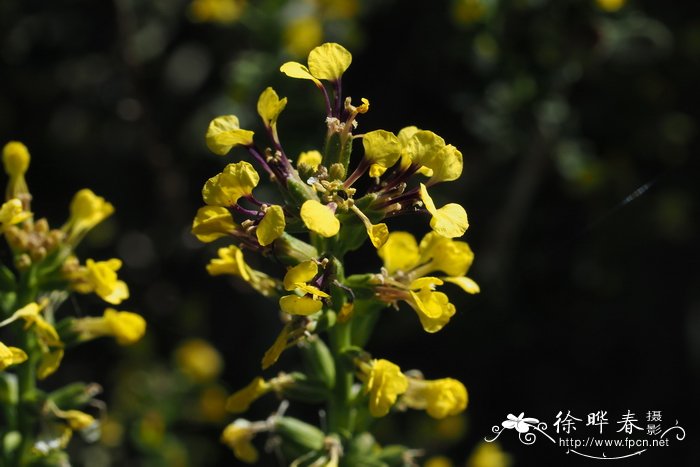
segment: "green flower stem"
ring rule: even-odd
[[[343,356],[343,351],[351,345],[351,339],[352,331],[350,322],[346,323],[337,323],[329,332],[333,355],[335,360],[336,374],[336,378],[335,385],[331,393],[328,410],[328,431],[338,433],[342,435],[350,435],[353,431],[353,411],[350,406],[351,392],[353,380],[353,368]]]

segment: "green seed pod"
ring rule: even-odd
[[[310,379],[314,379],[320,381],[328,388],[332,388],[335,384],[336,372],[334,360],[330,351],[324,342],[318,336],[314,336],[307,340],[307,344],[302,347],[302,351],[305,364],[307,368]]]
[[[279,434],[284,440],[289,441],[304,448],[308,451],[320,451],[324,446],[325,434],[318,428],[295,418],[287,417],[280,417],[275,419],[275,432]]]
[[[286,180],[287,194],[290,202],[299,208],[306,200],[313,200],[320,201],[313,188],[303,181],[295,174],[295,176],[291,177]]]
[[[11,270],[4,266],[0,266],[0,291],[5,292],[10,292],[15,290],[16,286],[16,282],[15,277]]]
[[[309,244],[292,236],[285,232],[273,242],[273,249],[275,257],[281,262],[286,265],[296,265],[304,261],[310,260],[318,257],[318,252],[316,248]]]
[[[383,463],[388,466],[395,467],[393,466],[400,467],[406,465],[406,453],[409,449],[405,446],[397,445],[388,445],[383,448],[376,456],[375,458]]]
[[[294,379],[293,383],[284,385],[282,392],[283,397],[311,404],[323,402],[327,400],[329,394],[327,389],[324,384],[318,381],[311,380],[302,373],[296,372],[291,375]]]
[[[103,390],[98,384],[87,384],[78,382],[70,384],[54,391],[48,395],[48,400],[52,401],[58,407],[64,410],[74,409],[82,407],[91,401],[97,395]]]

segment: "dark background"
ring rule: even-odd
[[[366,2],[349,18],[322,17],[327,40],[342,40],[353,53],[353,64],[344,79],[344,91],[355,98],[368,97],[373,105],[359,128],[397,130],[410,124],[435,131],[463,151],[465,167],[461,180],[434,189],[438,203],[459,201],[469,213],[470,227],[465,237],[477,255],[470,275],[482,286],[480,296],[450,295],[459,312],[445,329],[433,336],[422,332],[411,310],[386,311],[369,346],[373,355],[397,362],[403,369],[420,368],[430,379],[451,376],[465,382],[471,396],[464,430],[455,442],[425,441],[422,414],[409,414],[379,426],[384,440],[429,447],[429,454],[444,453],[461,465],[475,445],[510,413],[535,417],[551,425],[560,409],[585,419],[586,413],[607,409],[612,426],[629,409],[641,419],[650,410],[663,410],[663,426],[680,423],[688,437],[618,465],[698,465],[698,370],[700,362],[699,185],[697,155],[700,49],[700,8],[693,2],[630,1],[618,12],[605,12],[589,1],[491,1],[476,21],[460,21],[455,2]],[[188,232],[205,180],[244,154],[240,151],[220,159],[206,151],[203,134],[211,117],[235,112],[245,127],[255,125],[254,105],[258,95],[268,84],[291,100],[278,126],[289,154],[320,146],[323,132],[321,102],[307,82],[285,79],[275,69],[290,57],[281,47],[286,1],[256,1],[242,21],[227,25],[191,22],[185,2],[6,1],[0,3],[0,138],[25,142],[33,155],[28,181],[34,197],[34,211],[58,226],[66,219],[69,199],[78,188],[89,187],[116,205],[116,214],[81,246],[82,257],[120,257],[126,262],[120,274],[131,287],[131,299],[121,306],[144,314],[150,329],[145,342],[130,350],[99,342],[69,356],[59,379],[91,377],[107,386],[106,400],[115,400],[123,370],[169,371],[172,349],[184,339],[195,335],[209,340],[227,360],[222,384],[234,391],[258,375],[260,358],[279,330],[275,307],[235,280],[208,277],[204,268],[217,247],[200,245]],[[234,465],[236,461],[216,440],[224,423],[197,424],[170,414],[168,428],[181,445],[191,449],[190,465]],[[518,465],[594,465],[597,461],[576,457],[542,439],[528,448],[507,431],[499,439]],[[131,439],[120,449],[111,449],[115,465],[166,465],[154,450]],[[348,270],[362,272],[381,265],[370,247],[351,257]],[[264,418],[276,405],[262,402],[245,416]],[[65,312],[89,313],[89,302],[79,298]],[[426,232],[399,221],[388,228]],[[279,370],[296,363],[294,355],[282,358]],[[139,412],[133,409],[125,423],[138,423]]]

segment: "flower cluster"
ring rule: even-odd
[[[307,423],[283,415],[282,410],[264,422],[234,421],[221,437],[239,459],[253,463],[259,456],[251,441],[256,433],[268,432],[294,448],[283,451],[288,458],[320,465],[358,465],[391,455],[372,443],[363,451],[352,450],[360,436],[367,437],[371,418],[386,416],[391,410],[420,409],[436,419],[458,414],[466,408],[468,396],[463,384],[454,379],[425,380],[418,371],[403,373],[397,364],[373,357],[363,350],[381,310],[403,301],[415,311],[424,330],[433,334],[443,328],[457,311],[444,292],[435,289],[448,282],[473,295],[480,287],[466,275],[474,256],[468,244],[458,240],[469,226],[465,209],[455,202],[438,207],[429,193],[437,184],[457,180],[463,171],[462,153],[434,132],[410,126],[395,133],[380,129],[357,134],[358,117],[369,111],[370,101],[363,97],[358,104],[342,96],[341,80],[352,61],[351,53],[336,43],[326,43],[310,51],[307,65],[287,61],[279,70],[289,77],[310,81],[320,93],[326,106],[326,137],[322,148],[310,148],[293,159],[284,149],[277,126],[288,100],[269,87],[261,93],[257,107],[270,146],[258,148],[253,131],[241,127],[235,115],[218,116],[210,124],[205,138],[210,151],[223,156],[238,146],[246,151],[259,170],[247,161],[232,162],[204,184],[202,195],[204,203],[195,216],[191,232],[202,242],[229,239],[206,268],[211,275],[235,275],[263,295],[277,300],[283,323],[281,333],[262,358],[262,369],[272,367],[287,348],[298,347],[307,363],[307,372],[282,373],[269,379],[258,377],[228,399],[228,410],[242,414],[257,399],[273,392],[280,398],[327,404],[328,425],[324,433]],[[345,275],[343,257],[361,247],[368,239],[385,264],[379,272]],[[409,232],[389,231],[392,218],[407,215],[425,218],[431,231],[419,242]],[[246,261],[247,255],[256,253],[288,268],[279,274],[255,270]],[[279,199],[259,199],[254,192],[263,175],[278,187]],[[353,162],[351,156],[361,145],[363,155]],[[407,456],[410,451],[403,447],[396,455]]]
[[[67,457],[64,450],[74,431],[79,431],[91,439],[99,432],[99,421],[88,412],[98,412],[99,405],[94,398],[101,390],[96,384],[75,383],[46,393],[37,388],[36,381],[46,379],[59,368],[66,349],[101,336],[113,336],[120,345],[129,345],[139,340],[145,332],[145,320],[137,314],[107,307],[100,317],[58,317],[58,307],[74,292],[81,294],[95,294],[110,305],[118,305],[129,297],[128,286],[116,276],[122,262],[117,259],[99,260],[87,259],[82,264],[74,253],[76,247],[90,230],[114,212],[113,206],[87,189],[80,190],[70,203],[70,216],[61,228],[51,228],[45,217],[37,219],[31,209],[32,197],[25,178],[30,162],[30,155],[25,145],[19,142],[10,142],[3,147],[2,160],[5,171],[9,177],[4,202],[0,208],[0,232],[7,242],[9,263],[0,265],[0,385],[0,403],[5,409],[0,434],[5,441],[0,452],[0,465],[28,465],[45,458],[50,465]]]

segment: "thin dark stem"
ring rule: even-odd
[[[323,85],[318,83],[317,87],[322,91],[324,98],[328,117],[332,117],[333,115],[329,97],[327,91]]]
[[[350,188],[354,183],[358,179],[367,171],[370,165],[369,161],[367,159],[363,158],[358,165],[355,170],[348,178],[343,184],[344,188]]]
[[[246,146],[246,148],[251,155],[255,158],[262,167],[271,177],[275,175],[269,165],[255,147],[251,145],[252,146]]]

